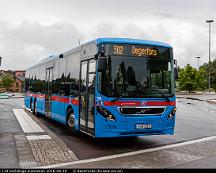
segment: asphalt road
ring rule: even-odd
[[[40,122],[45,125],[63,141],[67,144],[67,145],[76,155],[80,159],[87,159],[110,155],[117,154],[160,146],[177,143],[185,141],[197,139],[215,135],[216,133],[216,105],[210,104],[203,101],[194,100],[181,98],[177,98],[177,113],[175,133],[174,135],[151,136],[141,137],[120,138],[102,139],[94,139],[85,135],[74,136],[68,133],[64,125],[43,117],[38,117]],[[0,100],[0,105],[5,105],[5,108],[17,108],[23,106],[23,99],[10,99],[5,100]],[[15,129],[18,127],[14,127]]]
[[[12,109],[15,108],[20,108],[20,104],[22,103],[23,99],[13,99],[15,100],[9,99],[0,99],[0,168],[15,168],[19,167],[18,157],[16,149],[16,145],[14,139],[14,135],[23,134],[23,132],[16,119],[13,113]]]

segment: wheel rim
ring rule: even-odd
[[[74,127],[75,123],[74,119],[74,115],[72,114],[70,114],[68,118],[68,126],[72,128]]]

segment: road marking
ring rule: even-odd
[[[197,143],[202,142],[208,141],[216,138],[216,136],[212,136],[208,137],[195,140],[183,142],[181,143],[166,145],[164,146],[151,148],[137,151],[131,152],[120,154],[113,155],[96,158],[83,160],[82,160],[71,162],[57,164],[45,166],[39,167],[34,167],[34,168],[38,169],[55,168],[65,166],[78,164],[94,162],[107,160],[114,159],[122,157],[132,156],[134,155],[146,153],[151,152],[167,149],[188,145]]]
[[[25,134],[26,133],[32,133],[45,132],[30,116],[22,109],[13,109],[13,111],[21,127]]]
[[[53,139],[48,135],[30,135],[25,137],[29,140],[40,140],[49,139]]]

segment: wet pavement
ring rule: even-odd
[[[6,103],[2,100],[0,100],[0,168],[19,168],[19,163],[18,156],[16,148],[16,144],[14,139],[14,135],[23,134],[23,132],[16,119],[12,112],[11,105]],[[16,104],[12,106],[20,109],[20,106]]]
[[[66,165],[58,165],[62,168],[107,168],[128,169],[126,168],[135,169],[150,169],[155,168],[153,169],[174,168],[190,168],[194,166],[199,162],[203,165],[207,165],[212,168],[215,168],[216,154],[216,136],[208,138],[194,141],[190,142],[180,143],[175,145],[160,147],[142,151],[142,153],[128,153],[128,155],[117,155],[110,158],[99,158],[92,160],[79,161]],[[203,163],[207,160],[211,160],[211,164]]]
[[[22,109],[23,105],[23,99],[17,99],[9,99],[5,100],[1,99],[0,102],[0,168],[31,168],[41,166],[50,165],[58,163],[73,161],[77,159],[72,151],[60,142],[54,134],[50,134],[48,129],[43,130],[37,122],[31,113],[27,113]]]
[[[156,147],[165,145],[178,143],[190,140],[193,140],[210,136],[215,135],[216,129],[216,106],[203,101],[187,99],[177,99],[177,114],[176,121],[175,134],[170,136],[171,135],[151,136],[134,137],[122,138],[94,139],[85,135],[74,136],[70,134],[66,131],[65,126],[61,124],[43,117],[39,117],[38,119],[43,125],[47,127],[61,139],[76,155],[80,160],[85,159],[90,159],[94,158],[107,156],[115,154],[118,154]]]
[[[183,143],[187,141],[191,141],[216,135],[216,104],[210,104],[206,101],[215,97],[216,96],[181,96],[177,95],[177,112],[175,134],[171,136],[167,135],[125,138],[98,139],[94,139],[85,135],[74,136],[68,133],[63,125],[43,117],[36,117],[31,114],[29,114],[45,131],[45,133],[37,135],[49,135],[54,141],[56,146],[52,145],[53,143],[47,139],[47,145],[43,145],[43,141],[36,140],[38,141],[31,140],[35,134],[30,134],[24,133],[13,113],[13,109],[19,109],[23,107],[23,99],[12,99],[0,100],[0,168],[7,168],[32,167],[36,167],[46,165],[50,165],[73,161],[73,164],[61,165],[53,166],[56,168],[96,168],[94,167],[103,168],[161,168],[167,168],[171,167],[176,168],[192,168],[197,165],[198,169],[202,165],[205,167],[216,168],[216,162],[215,141],[206,141],[203,143],[198,145],[198,151],[202,154],[200,155],[193,151],[197,151],[195,145],[190,145],[191,150],[186,153],[187,148],[175,148],[141,154],[143,153],[134,155],[85,163],[86,160],[104,157],[110,157],[114,155],[122,154],[144,150],[160,147]],[[22,163],[22,157],[20,152],[24,154],[21,148],[17,147],[17,137],[24,137],[28,145],[26,153],[29,154],[29,160],[26,167],[26,160]],[[59,154],[59,160],[55,161],[56,156],[54,152],[62,149],[63,154],[66,151],[63,155]],[[77,157],[77,159],[68,159],[69,155],[67,154],[68,150],[72,151],[72,158]],[[47,155],[43,157],[35,156],[40,154]],[[28,158],[26,154],[23,158]],[[163,158],[168,158],[164,161],[163,163]],[[159,164],[152,164],[156,162]]]

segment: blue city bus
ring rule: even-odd
[[[66,125],[67,129],[72,133],[83,132],[96,138],[105,137],[115,137],[174,134],[176,111],[176,100],[174,83],[175,83],[174,63],[172,47],[168,44],[159,42],[125,38],[99,38],[58,55],[54,55],[27,69],[25,79],[25,90],[26,94],[24,100],[26,108],[29,108],[34,114],[48,117]]]

